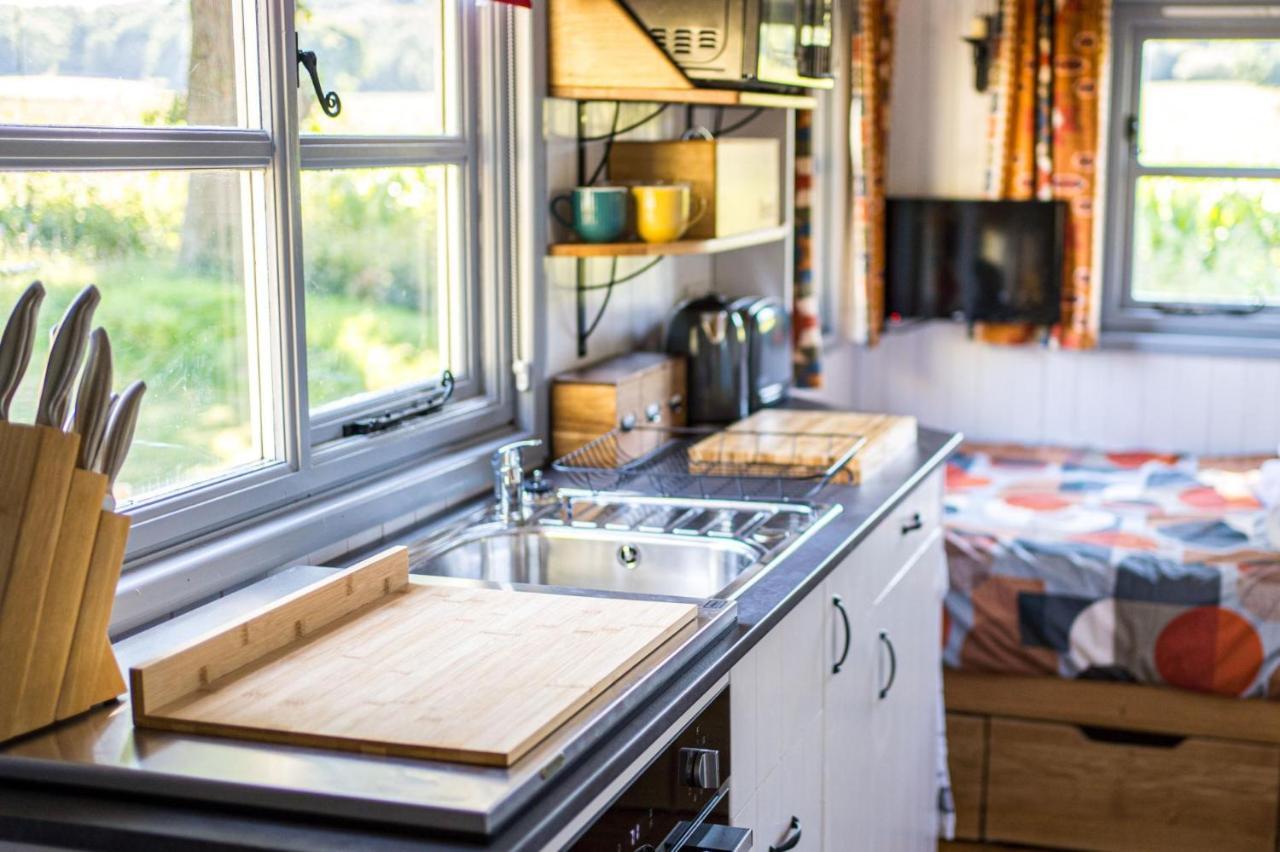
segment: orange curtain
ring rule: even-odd
[[[1089,348],[1097,344],[1098,271],[1094,268],[1094,226],[1095,200],[1099,184],[1098,157],[1102,111],[1101,80],[1106,53],[1110,0],[1002,0],[1003,31],[998,51],[997,89],[992,124],[992,164],[989,178],[991,195],[996,198],[1062,200],[1069,204],[1060,324],[1053,331],[1055,339],[1066,348]],[[987,325],[981,332],[984,340],[1017,344],[1035,338],[1036,329],[1020,325]]]
[[[847,336],[854,340],[871,344],[878,342],[884,317],[885,255],[884,217],[886,160],[896,0],[857,0],[851,55],[850,147],[851,151],[849,233],[848,242],[850,254],[848,314],[844,323]]]

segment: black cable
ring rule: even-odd
[[[587,142],[592,142],[607,141],[614,137],[622,135],[643,126],[659,116],[669,108],[670,104],[664,104],[644,118],[628,126],[609,133],[591,137],[585,137],[580,141]]]
[[[616,101],[614,103],[614,114],[610,132],[607,139],[602,157],[599,164],[587,182],[588,186],[594,185],[603,173],[608,162],[614,140],[618,132],[618,125],[621,103]]]
[[[752,113],[743,119],[723,129],[717,129],[713,135],[717,137],[721,135],[731,133],[744,127],[760,116],[764,111],[763,107],[755,108]]]
[[[581,337],[585,340],[591,336],[602,319],[611,299],[614,286],[616,284],[617,256],[612,259],[611,266],[611,272],[604,299],[595,318]]]
[[[606,289],[616,284],[624,283],[634,279],[645,273],[653,268],[665,258],[665,256],[659,256],[651,262],[621,278],[616,278],[612,276],[610,281],[606,284],[584,285],[578,288],[587,292]]]
[[[714,123],[713,136],[719,136],[722,132],[722,128],[724,113],[724,107],[717,107]]]

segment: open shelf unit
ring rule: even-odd
[[[589,181],[585,155],[589,140],[582,135],[586,122],[586,104],[593,102],[637,102],[794,111],[815,109],[818,100],[810,94],[748,91],[702,86],[691,80],[620,0],[548,0],[548,96],[578,102],[578,186]],[[548,257],[575,259],[577,294],[576,315],[578,357],[587,356],[587,341],[595,325],[588,317],[586,292],[599,286],[587,286],[587,265],[590,258],[710,255],[777,243],[790,251],[791,224],[726,237],[651,244],[639,242],[596,244],[576,242],[553,243],[548,249]],[[790,260],[781,262],[789,278]],[[790,189],[786,191],[789,210]]]
[[[569,242],[551,244],[548,254],[554,257],[590,258],[595,257],[646,257],[699,255],[712,254],[785,240],[791,230],[789,226],[784,225],[718,238],[676,241],[665,243],[626,242],[618,243],[599,243]]]

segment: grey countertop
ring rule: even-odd
[[[76,763],[60,758],[57,728],[42,736],[34,758],[31,740],[0,748],[0,840],[107,848],[137,848],[147,843],[199,846],[203,848],[325,848],[539,849],[583,812],[600,793],[631,766],[651,744],[727,674],[729,669],[873,529],[883,517],[956,449],[960,436],[921,428],[917,449],[902,455],[858,487],[829,486],[815,501],[841,504],[843,511],[737,598],[737,623],[669,678],[633,712],[586,749],[579,751],[488,839],[426,835],[421,831],[360,820],[349,813],[331,819],[286,809],[258,809],[190,801],[159,783],[143,793],[97,784],[92,774],[77,773]],[[254,587],[248,594],[273,596],[320,575],[323,569],[302,569]],[[142,640],[122,643],[118,650],[126,664],[150,653]],[[98,710],[73,725],[101,725],[118,708]],[[181,628],[194,634],[208,628],[194,617]],[[376,762],[380,758],[352,756],[353,767],[361,761]],[[121,748],[120,743],[103,743],[98,747]]]

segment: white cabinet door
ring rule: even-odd
[[[936,721],[940,668],[941,575],[944,566],[940,532],[933,531],[911,558],[883,584],[884,571],[868,570],[868,564],[883,556],[883,549],[856,551],[827,581],[833,602],[829,614],[832,666],[827,676],[825,719],[825,833],[828,849],[918,852],[936,849],[935,778]],[[849,650],[838,673],[833,667],[844,655],[846,634]]]
[[[825,595],[820,587],[811,592],[742,659],[730,673],[731,728],[730,811],[733,824],[752,828],[755,835],[754,850],[766,850],[785,839],[793,815],[801,820],[802,841],[795,849],[821,850],[823,785],[822,753],[824,728],[822,722],[824,681]]]
[[[793,849],[797,852],[819,852],[824,848],[823,799],[824,792],[823,747],[824,736],[822,714],[818,713],[807,720],[795,741],[777,766],[763,781],[757,796],[753,852],[766,852],[777,849]]]

